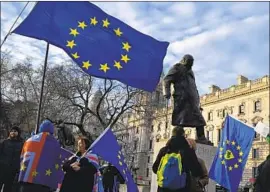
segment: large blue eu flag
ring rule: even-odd
[[[244,168],[251,148],[255,133],[254,129],[249,126],[230,116],[227,116],[225,122],[224,129],[223,127],[222,137],[218,149],[217,153],[213,161],[211,168],[209,172],[209,177],[218,183],[222,186],[228,189],[232,192],[237,192],[238,187],[241,180]]]
[[[12,32],[14,33],[46,41],[64,50],[82,69],[82,70],[90,75],[102,78],[117,80],[130,86],[148,91],[154,91],[159,81],[163,66],[163,60],[166,54],[169,43],[159,41],[134,29],[118,19],[106,13],[95,5],[89,2],[38,2],[26,19]]]
[[[93,153],[98,155],[104,160],[108,162],[109,162],[116,167],[122,176],[125,180],[127,187],[127,192],[136,192],[139,190],[138,189],[132,177],[130,170],[129,170],[127,165],[125,162],[123,154],[121,153],[121,149],[114,134],[113,133],[110,128],[107,128],[95,141],[91,146],[89,150]]]

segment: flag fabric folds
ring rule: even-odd
[[[122,176],[125,180],[127,187],[127,192],[135,192],[139,191],[132,177],[131,173],[126,164],[122,153],[119,145],[115,136],[111,130],[110,128],[107,128],[95,141],[91,146],[90,148],[91,152],[98,155],[104,160],[108,162],[109,162],[116,167]],[[108,151],[108,146],[110,146],[109,150]]]
[[[95,178],[93,190],[92,192],[104,192],[102,178],[102,176],[99,170],[100,169],[99,160],[97,155],[92,153],[91,151],[88,151],[84,157],[86,157],[90,163],[91,163],[96,167],[97,171],[96,175],[95,173]]]
[[[58,178],[58,188],[60,189],[62,183],[64,178],[64,173],[62,169],[63,164],[72,156],[74,156],[74,154],[70,151],[63,148],[62,149],[61,147],[59,156],[60,160],[60,168]],[[58,166],[57,164],[56,166]]]
[[[222,131],[222,137],[215,157],[209,172],[209,177],[215,181],[222,186],[228,189],[232,192],[237,192],[238,187],[242,177],[243,172],[252,144],[255,134],[255,132],[253,128],[243,123],[236,119],[231,116],[227,116],[226,118],[224,127]]]
[[[49,187],[53,189],[57,189],[58,185],[58,180],[61,169],[60,165],[61,163],[61,159],[59,156],[61,150],[60,145],[54,137],[48,133],[38,133],[40,134],[34,135],[27,140],[24,145],[22,150],[21,157],[21,161],[19,179],[20,182],[24,182],[44,185]]]
[[[82,70],[90,75],[102,78],[117,80],[130,86],[148,91],[154,91],[159,81],[163,66],[163,60],[166,54],[169,43],[159,41],[134,29],[118,19],[106,13],[101,9],[95,5],[89,2],[38,2],[26,19],[12,32],[14,33],[42,40],[63,49],[82,69]]]

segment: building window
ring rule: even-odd
[[[218,142],[220,142],[221,138],[221,129],[216,130],[218,131]]]
[[[159,123],[157,131],[161,131],[161,123]]]
[[[227,116],[227,110],[226,109],[223,109],[222,113],[223,112],[222,116],[223,118]]]
[[[133,155],[131,160],[133,164],[135,159]]]
[[[244,104],[241,104],[239,107],[239,114],[244,114],[245,108]]]
[[[259,150],[254,148],[252,151],[252,158],[254,159],[259,158]]]
[[[134,142],[134,150],[137,150],[137,146],[138,142],[137,140],[135,141]]]
[[[148,163],[150,163],[150,156],[148,156]]]
[[[258,168],[256,167],[252,167],[252,178],[256,178],[257,174],[257,172]]]
[[[206,137],[209,141],[210,133],[209,131],[206,131]]]
[[[147,168],[146,171],[146,177],[149,177],[149,168]]]
[[[255,103],[254,101],[254,111],[256,112],[260,112],[261,110],[261,102],[260,101],[256,101]]]
[[[139,127],[136,127],[136,134],[140,133],[139,132]]]
[[[152,150],[152,145],[153,143],[152,138],[149,142],[149,149]]]
[[[208,121],[212,121],[213,119],[213,112],[209,112],[208,115]]]
[[[154,125],[152,125],[151,128],[151,132],[155,131],[154,130]]]

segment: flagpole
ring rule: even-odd
[[[47,43],[46,53],[45,58],[43,72],[43,74],[41,88],[39,103],[38,111],[37,115],[36,128],[35,133],[37,134],[39,131],[40,116],[42,104],[43,94],[44,85],[45,81],[46,72],[47,68],[47,64],[49,49],[49,43]]]

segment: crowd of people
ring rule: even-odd
[[[157,174],[158,182],[158,192],[204,192],[209,180],[207,169],[203,160],[196,156],[196,141],[185,137],[182,127],[175,127],[172,132],[172,136],[163,148],[161,148],[153,165],[153,172]],[[99,169],[88,159],[85,155],[92,142],[87,137],[79,137],[77,141],[77,152],[67,160],[63,164],[62,168],[65,173],[59,192],[76,192],[74,191],[87,192],[92,188],[94,192],[96,181],[96,174],[99,172],[102,176],[103,191],[108,192],[115,192],[119,190],[116,184],[124,181],[116,168],[110,164]],[[33,182],[29,180],[24,180],[20,173],[22,169],[22,163],[27,156],[22,154],[29,146],[20,136],[21,132],[19,127],[11,127],[8,138],[1,142],[0,149],[0,188],[4,192],[51,192],[56,190],[56,188],[52,188],[43,183]],[[258,167],[258,173],[255,185],[255,192],[270,192],[270,184],[269,180],[270,170],[270,156]],[[46,140],[52,140],[58,142],[54,137],[54,124],[46,119],[40,126],[38,136],[46,136]],[[55,161],[59,156],[56,152],[55,155],[50,154],[50,158],[46,157],[46,162],[54,165]],[[54,143],[54,150],[58,147]],[[34,135],[29,139],[33,139]],[[59,184],[56,181],[55,185]]]
[[[77,141],[77,152],[64,162],[62,168],[65,173],[63,180],[59,188],[56,179],[57,175],[51,178],[51,181],[47,180],[42,183],[37,180],[34,182],[30,179],[20,174],[24,162],[25,162],[28,157],[25,152],[29,149],[34,147],[26,142],[32,140],[40,138],[45,138],[45,142],[52,141],[53,146],[51,146],[50,155],[43,157],[41,154],[40,158],[44,158],[46,161],[46,165],[55,166],[55,162],[59,157],[59,153],[53,153],[61,146],[56,144],[53,142],[58,142],[54,137],[54,127],[53,123],[46,119],[39,127],[39,133],[36,135],[32,135],[25,143],[20,135],[21,131],[19,127],[13,127],[10,129],[8,138],[1,142],[0,149],[0,191],[5,192],[52,192],[58,189],[61,192],[73,192],[77,191],[84,192],[88,192],[92,190],[94,192],[100,192],[95,186],[98,172],[102,175],[102,188],[104,188],[106,192],[115,192],[119,190],[116,187],[119,182],[123,183],[123,179],[117,169],[110,164],[99,169],[99,168],[86,157],[87,150],[93,142],[86,137],[79,137]],[[55,188],[51,188],[52,185],[46,185],[46,181],[48,183],[54,182]],[[46,151],[45,147],[42,152]],[[98,157],[96,156],[98,163]]]

